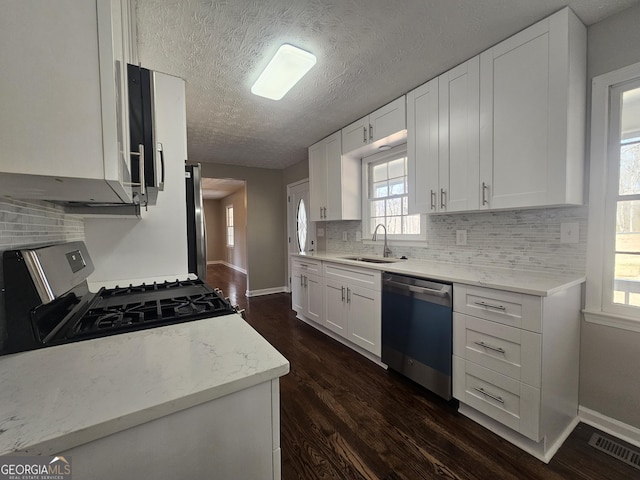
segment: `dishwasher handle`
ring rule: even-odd
[[[424,301],[449,307],[452,305],[452,288],[451,284],[446,284],[424,279],[419,279],[411,277],[404,277],[394,274],[383,276],[383,296],[385,291],[391,293],[408,297],[414,297],[415,299]]]
[[[401,283],[390,280],[385,280],[385,283],[407,290],[414,293],[424,294],[428,295],[432,295],[443,298],[449,296],[449,291],[444,289],[440,290]]]

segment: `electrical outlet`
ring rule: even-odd
[[[575,222],[569,223],[561,223],[561,243],[576,244],[579,240],[579,223]]]
[[[461,246],[466,246],[467,244],[467,230],[456,230],[456,245]]]
[[[342,234],[342,239],[343,241],[347,241],[348,240],[347,231],[343,231]]]
[[[355,238],[357,242],[360,242],[362,239],[362,235],[360,231],[356,231],[356,233]]]

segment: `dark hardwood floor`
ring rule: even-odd
[[[223,290],[232,300],[246,310],[246,320],[291,362],[291,372],[280,379],[281,411],[282,480],[307,479],[384,480],[457,479],[640,479],[639,471],[587,445],[594,428],[580,423],[550,463],[546,465],[458,413],[454,401],[448,403],[394,372],[388,372],[296,318],[288,294],[277,294],[246,299],[246,276],[223,265],[211,265],[207,273],[208,283]]]

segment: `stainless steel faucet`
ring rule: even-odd
[[[373,234],[372,241],[377,241],[377,232],[379,227],[382,227],[384,231],[384,240],[383,257],[389,257],[392,253],[392,252],[388,246],[387,241],[387,230],[384,224],[378,224],[375,229]]]

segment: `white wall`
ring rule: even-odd
[[[222,199],[210,200],[205,200],[205,218],[207,229],[207,262],[217,262],[221,261],[245,271],[247,270],[247,231],[246,190],[244,187]],[[231,204],[234,208],[234,237],[235,245],[231,247],[226,246],[226,208]]]
[[[583,321],[581,334],[580,393],[580,404],[585,407],[640,429],[640,409],[637,404],[640,399],[640,376],[637,369],[640,364],[640,333],[591,323]],[[640,61],[640,4],[588,28],[588,75],[590,80],[594,77]],[[590,228],[600,228],[593,224]]]

